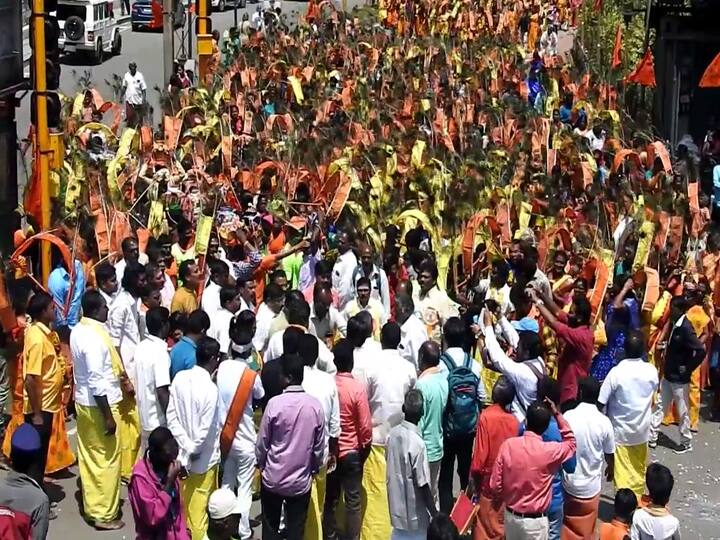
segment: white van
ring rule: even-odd
[[[89,53],[97,64],[101,63],[106,54],[120,55],[122,46],[119,21],[114,18],[112,1],[104,0],[59,0],[56,14],[61,32],[59,42],[60,48],[65,54],[79,52]]]

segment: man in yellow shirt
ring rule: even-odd
[[[196,292],[199,286],[201,278],[201,273],[198,265],[195,260],[185,260],[180,264],[179,273],[179,278],[182,283],[177,289],[173,297],[171,304],[171,312],[175,312],[180,311],[188,314],[199,308]]]
[[[32,322],[25,332],[23,355],[24,405],[25,422],[33,424],[40,435],[42,447],[42,460],[35,472],[34,478],[42,487],[50,440],[54,413],[60,412],[65,369],[63,358],[57,352],[51,337],[51,326],[55,320],[55,312],[52,297],[42,291],[31,298],[26,311]]]

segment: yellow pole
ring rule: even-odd
[[[35,150],[34,155],[38,172],[41,189],[41,227],[42,231],[50,230],[51,222],[49,168],[50,141],[47,111],[46,57],[44,0],[33,0],[32,16],[33,20],[33,36],[34,44],[33,48],[34,70],[34,88],[36,99],[36,123]],[[41,256],[42,282],[46,285],[51,269],[50,243],[41,241]]]
[[[212,55],[212,39],[208,32],[208,0],[196,0],[198,22],[197,29],[197,40],[198,66],[198,82],[204,86],[207,77],[209,61]]]

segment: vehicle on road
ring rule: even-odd
[[[151,30],[162,30],[163,26],[163,13],[162,0],[137,0],[132,4],[131,11],[131,23],[133,31],[137,31],[142,29]],[[173,17],[173,26],[175,30],[185,26],[187,15],[185,3],[179,0],[174,0]]]
[[[228,7],[237,7],[241,9],[246,7],[247,0],[211,0],[211,6],[213,11],[221,12],[225,11]]]
[[[122,50],[121,23],[125,21],[114,17],[112,1],[104,0],[59,0],[56,13],[60,29],[59,46],[64,54],[79,53],[90,54],[95,63],[100,64],[106,55],[120,55]]]

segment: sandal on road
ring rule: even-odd
[[[98,530],[108,530],[106,531],[119,530],[125,526],[124,522],[118,519],[113,521],[107,522],[101,522],[97,521],[93,523],[93,527]]]

